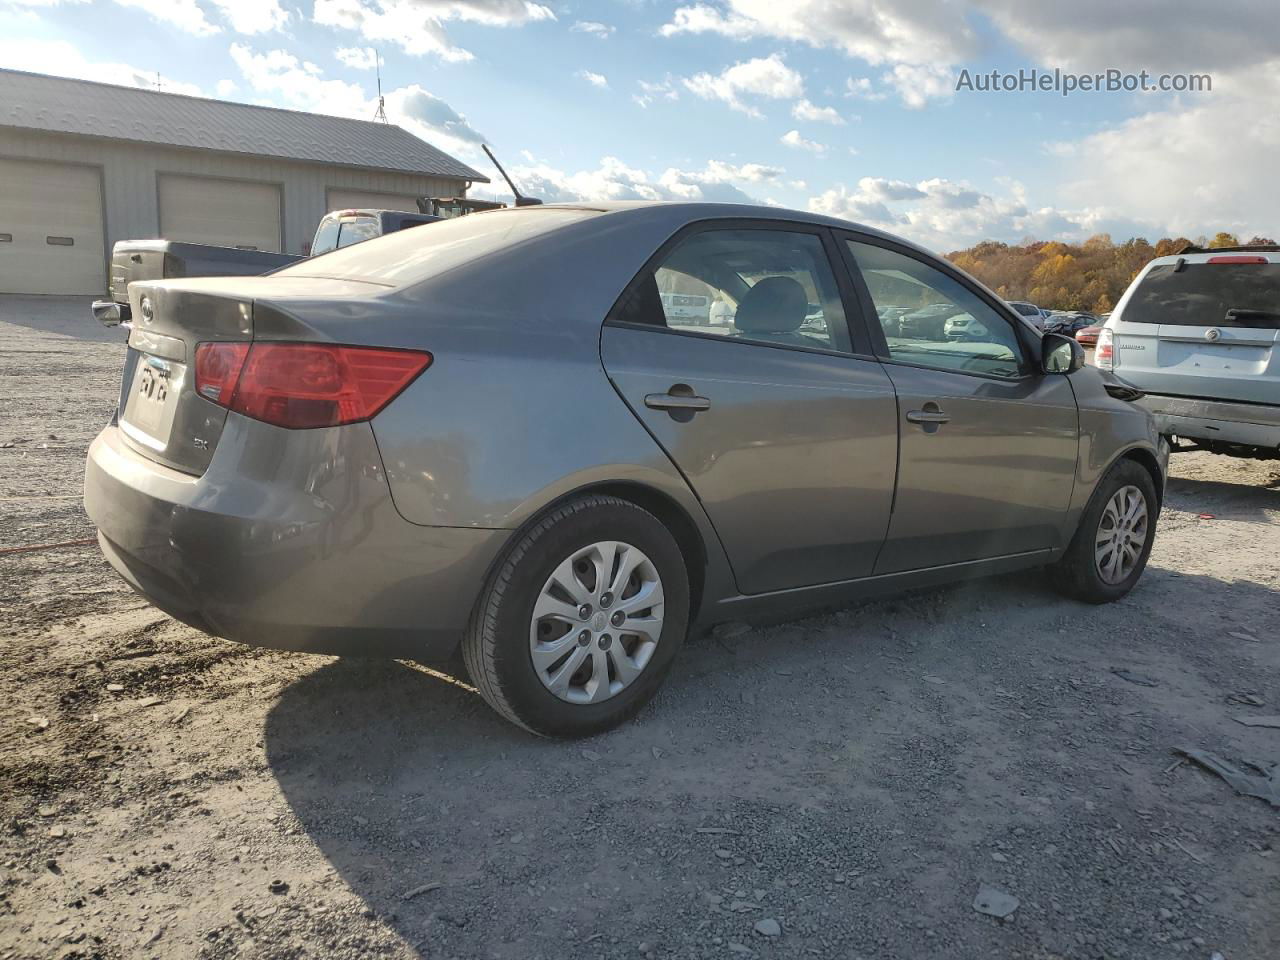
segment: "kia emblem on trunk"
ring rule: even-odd
[[[1204,334],[1206,341],[1215,342],[1219,340],[1221,336],[1221,331],[1217,328],[1210,328]]]

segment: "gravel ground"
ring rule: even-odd
[[[1266,765],[1280,759],[1280,730],[1238,724],[1234,717],[1280,713],[1280,466],[1185,454],[1177,458],[1148,573],[1124,603],[1092,608],[1058,598],[1035,573],[864,605],[821,617],[692,642],[656,702],[625,728],[578,744],[535,740],[497,718],[459,678],[406,662],[352,661],[250,650],[200,634],[157,613],[116,580],[91,545],[0,556],[0,957],[543,958],[611,957],[1070,958],[1274,958],[1280,954],[1280,813],[1173,753],[1180,745]],[[83,301],[0,298],[0,547],[73,541],[93,535],[77,499],[85,447],[112,410],[123,348],[118,334],[93,330]],[[974,910],[982,884],[1017,897],[1019,908],[1004,921]]]

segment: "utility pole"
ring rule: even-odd
[[[377,108],[374,117],[374,121],[389,124],[385,109],[385,100],[382,92],[380,74],[380,54],[375,47],[375,67],[377,80],[378,100]]]

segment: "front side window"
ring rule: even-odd
[[[762,344],[850,352],[850,339],[838,288],[819,235],[768,229],[699,231],[681,242],[664,257],[662,262],[634,285],[614,316],[620,320]]]
[[[1022,352],[1012,323],[955,278],[918,259],[875,245],[848,240],[848,245],[870,294],[892,359],[920,366],[1013,379],[1022,375]]]

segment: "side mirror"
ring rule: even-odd
[[[1045,334],[1042,340],[1042,353],[1041,360],[1043,372],[1047,374],[1068,374],[1076,372],[1085,365],[1085,350],[1075,339],[1058,334]]]

